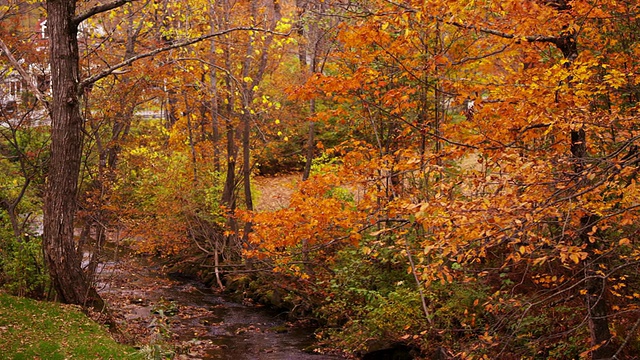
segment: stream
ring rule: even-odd
[[[177,350],[176,359],[291,360],[317,360],[342,359],[342,357],[305,352],[314,342],[313,328],[287,322],[284,315],[256,305],[235,303],[208,288],[196,280],[164,275],[161,268],[151,265],[145,265],[143,260],[128,258],[106,263],[99,268],[98,289],[122,324],[126,322],[128,330],[137,336],[137,341],[160,339]]]

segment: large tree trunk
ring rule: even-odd
[[[612,336],[609,328],[608,309],[606,298],[606,278],[597,276],[597,271],[600,261],[599,248],[601,244],[596,240],[591,244],[588,233],[592,231],[592,227],[597,224],[598,218],[596,214],[588,214],[580,217],[579,241],[587,245],[585,250],[590,254],[584,262],[584,273],[587,292],[584,297],[585,302],[592,345],[598,347],[591,352],[591,359],[608,359],[615,353],[611,342]],[[587,139],[585,130],[581,127],[570,131],[570,139],[571,143],[570,150],[573,157],[575,175],[578,182],[584,181],[584,174],[587,151]],[[555,40],[555,44],[562,52],[567,62],[567,66],[579,56],[575,37],[572,32],[565,32]]]
[[[83,140],[83,121],[81,117],[78,88],[79,84],[77,26],[74,21],[76,7],[75,1],[67,0],[48,0],[47,4],[53,101],[51,105],[51,156],[46,191],[44,211],[44,232],[43,247],[53,286],[61,301],[101,309],[104,303],[95,289],[90,284],[81,268],[81,261],[74,242],[74,221],[77,205],[78,181]]]

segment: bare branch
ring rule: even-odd
[[[620,355],[625,346],[628,344],[630,339],[636,335],[636,332],[640,323],[640,318],[639,318],[628,333],[623,342],[619,347],[615,354],[610,358],[613,359],[621,359],[617,356]]]
[[[496,36],[508,39],[520,39],[525,40],[528,42],[541,42],[556,43],[561,37],[555,36],[534,35],[524,36],[516,35],[503,32],[493,29],[483,27],[479,27],[474,25],[465,24],[453,21],[444,21],[448,24],[459,28],[479,31],[479,32]]]
[[[97,81],[112,74],[114,71],[126,66],[130,65],[135,61],[154,56],[160,53],[187,46],[212,38],[239,31],[257,31],[270,33],[285,36],[288,34],[279,33],[272,31],[259,28],[249,27],[235,27],[237,28],[228,29],[213,33],[194,38],[181,41],[134,56],[110,67],[80,82],[78,89],[79,94],[83,92],[85,88],[91,85]]]
[[[489,53],[472,57],[466,57],[458,61],[454,62],[452,62],[452,65],[460,65],[467,62],[480,60],[483,59],[499,54],[503,52],[510,46],[509,44],[505,44],[502,48],[499,49]]]
[[[454,21],[447,21],[439,17],[433,16],[429,17],[430,19],[438,21],[460,28],[470,30],[475,30],[484,33],[508,39],[520,39],[525,40],[528,42],[542,42],[555,43],[561,39],[561,37],[557,36],[534,35],[524,36],[506,33],[493,29],[478,26],[470,24],[466,24]],[[418,13],[417,9],[405,5],[391,0],[384,0],[388,3],[402,9],[407,12],[414,13]],[[564,9],[557,7],[561,4],[565,4],[565,0],[547,0],[546,3],[551,6],[560,10]]]
[[[18,61],[13,55],[10,50],[4,42],[0,38],[0,48],[7,57],[11,65],[17,70],[20,75],[25,81],[30,89],[39,101],[43,103],[48,110],[49,104],[45,96],[38,88],[36,79],[24,70],[21,65]]]
[[[91,8],[85,12],[77,16],[73,19],[73,23],[77,26],[78,25],[85,20],[95,15],[120,7],[126,3],[130,3],[137,0],[115,0],[113,2],[95,6]]]

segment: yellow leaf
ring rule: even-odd
[[[569,257],[574,263],[578,264],[580,261],[580,255],[577,253],[571,253],[569,256]]]
[[[277,32],[286,33],[290,31],[292,26],[291,24],[282,22],[279,22],[276,26],[275,31]]]
[[[533,263],[534,266],[537,265],[543,264],[547,259],[547,258],[545,255],[544,257],[536,258]]]

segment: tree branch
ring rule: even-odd
[[[23,69],[21,65],[18,61],[13,55],[10,50],[4,42],[0,38],[0,49],[7,57],[12,67],[16,69],[20,75],[25,81],[30,89],[39,101],[43,103],[48,110],[49,108],[49,104],[45,96],[38,88],[36,80],[28,73]]]
[[[125,4],[132,2],[137,0],[115,0],[115,1],[108,3],[100,5],[95,6],[91,8],[85,12],[77,16],[73,19],[73,23],[77,26],[85,20],[95,15],[120,7]]]
[[[460,60],[450,63],[455,66],[463,64],[464,63],[471,61],[475,61],[487,58],[498,54],[503,52],[510,46],[509,44],[505,44],[502,48],[499,49],[489,53],[472,57],[466,57]]]
[[[511,34],[488,28],[476,26],[476,25],[465,24],[454,21],[447,21],[439,17],[431,16],[431,19],[460,28],[470,30],[475,30],[484,33],[508,39],[522,39],[528,42],[544,42],[555,43],[562,38],[558,36],[530,35],[528,36],[522,36]],[[418,13],[417,9],[413,8],[392,0],[384,0],[388,3],[402,9],[407,12],[414,13]],[[566,3],[565,0],[545,0],[544,2],[553,7],[560,10],[564,10],[566,8],[560,8],[561,5]]]
[[[520,39],[525,40],[528,42],[541,42],[556,43],[561,37],[555,36],[533,35],[526,36],[522,36],[511,34],[488,28],[483,27],[479,27],[474,25],[465,24],[453,21],[443,21],[448,24],[459,28],[471,30],[475,30],[483,33],[492,35],[508,39]]]
[[[630,339],[635,336],[636,332],[637,329],[640,324],[640,317],[635,323],[632,328],[628,333],[623,342],[619,347],[615,353],[615,354],[610,358],[615,360],[617,359],[621,359],[617,356],[620,355],[625,346],[628,344]]]
[[[167,46],[155,49],[151,51],[134,56],[110,67],[84,80],[79,83],[78,92],[83,93],[84,89],[99,80],[110,75],[116,70],[129,65],[138,60],[154,56],[160,53],[187,46],[215,37],[238,31],[255,31],[266,32],[274,34],[286,36],[287,34],[279,33],[263,29],[251,27],[235,27],[237,28],[228,29],[198,37],[177,42]]]

